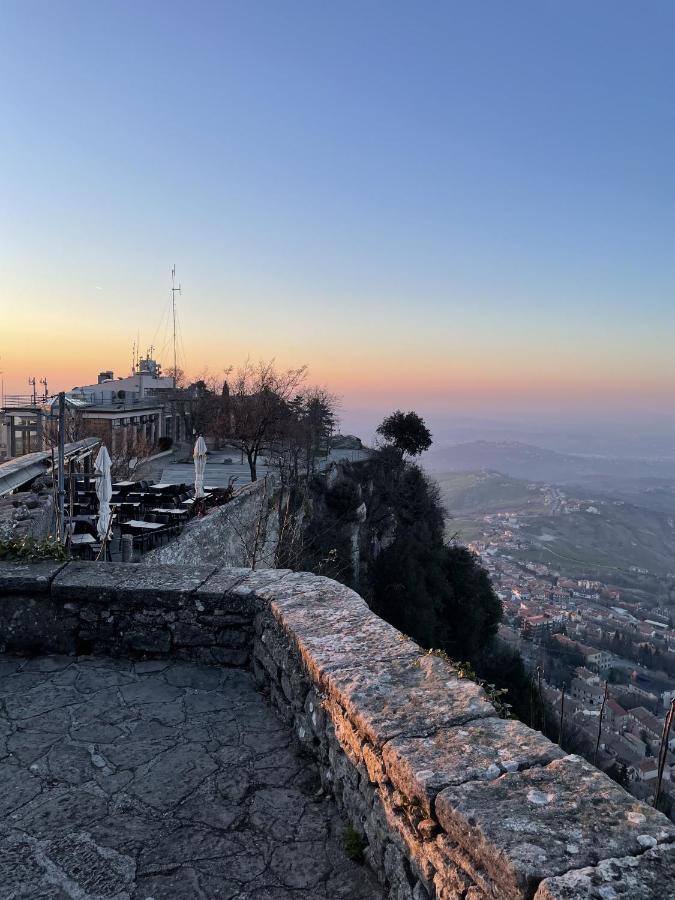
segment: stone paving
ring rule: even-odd
[[[290,734],[255,688],[252,676],[246,671],[161,661],[136,662],[99,658],[43,657],[27,660],[0,655],[0,897],[6,900],[21,898],[96,900],[179,900],[381,900],[383,892],[369,871],[346,857],[343,847],[344,824],[332,802],[322,795],[314,763],[293,753]]]

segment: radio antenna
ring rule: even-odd
[[[177,363],[176,342],[176,310],[175,297],[176,293],[181,293],[180,281],[177,288],[175,282],[176,268],[174,263],[172,270],[172,286],[171,290],[172,294],[173,335],[173,388],[176,388]]]

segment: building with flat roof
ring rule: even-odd
[[[140,442],[152,447],[162,438],[170,438],[177,443],[192,437],[190,394],[174,387],[172,377],[162,375],[160,365],[154,360],[146,357],[132,375],[115,379],[112,371],[101,371],[96,383],[75,387],[66,393],[66,440],[77,440],[89,435],[95,435],[105,442],[112,454],[123,453]],[[58,415],[58,399],[54,397],[40,399],[34,396],[6,398],[0,412],[0,460],[46,450],[55,443]]]

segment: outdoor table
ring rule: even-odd
[[[85,533],[83,534],[71,534],[69,539],[71,547],[74,551],[85,551],[89,553],[90,556],[93,560],[96,549],[100,547],[100,544],[98,540],[90,534]]]
[[[127,481],[122,482],[117,482],[112,484],[113,491],[122,494],[123,496],[130,492],[136,485],[137,487],[137,482]]]
[[[158,523],[148,522],[141,520],[130,520],[121,525],[121,533],[132,533],[141,539],[141,548],[143,550],[146,540],[151,540],[154,534],[168,526]]]
[[[73,545],[77,545],[82,546],[97,543],[96,538],[89,534],[74,534],[70,535],[70,543]]]
[[[165,527],[160,523],[148,522],[141,520],[130,520],[123,524],[126,529],[127,527],[148,530],[155,530]]]
[[[153,508],[150,512],[158,514],[178,516],[178,517],[187,515],[187,510],[183,509],[171,508]]]
[[[156,493],[163,493],[178,486],[168,483],[159,483],[161,484],[150,485],[150,491]]]

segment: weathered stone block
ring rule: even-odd
[[[213,630],[193,624],[179,622],[171,625],[170,628],[175,645],[204,646],[209,646],[217,643],[216,634]]]
[[[122,646],[132,652],[141,652],[155,654],[162,654],[168,652],[171,646],[171,636],[168,631],[152,630],[152,631],[137,629],[138,630],[130,629],[123,635],[122,642]]]
[[[382,756],[387,773],[394,785],[410,800],[419,804],[427,815],[432,815],[434,798],[444,787],[474,780],[495,778],[507,772],[538,765],[543,765],[564,756],[563,752],[542,735],[517,721],[494,718],[488,718],[449,729],[445,728],[425,737],[397,737],[384,745]]]
[[[325,683],[328,673],[342,669],[350,669],[375,661],[399,662],[403,664],[417,660],[423,653],[417,644],[406,638],[395,628],[372,614],[358,595],[354,595],[355,600],[348,596],[343,606],[341,598],[336,607],[321,603],[309,602],[287,606],[278,612],[279,623],[290,636],[300,655],[304,665],[315,681]]]
[[[675,839],[675,827],[660,813],[634,799],[602,773],[578,757],[566,757],[545,766],[505,775],[490,781],[475,781],[444,789],[435,800],[437,818],[450,839],[456,841],[486,874],[490,882],[501,885],[504,900],[530,896],[540,879],[564,873],[572,868],[594,865],[603,859],[637,854],[655,843]]]
[[[50,602],[49,597],[41,594],[26,596],[18,593],[0,596],[0,647],[5,651],[29,654],[41,652],[73,653],[76,647],[75,631],[79,620],[74,613]]]
[[[139,564],[117,563],[100,564],[88,562],[72,562],[56,575],[52,583],[51,593],[53,598],[71,601],[76,600],[87,600],[93,602],[112,602],[122,596],[126,605],[153,603],[170,606],[183,599],[199,588],[214,571],[214,567],[186,566],[177,567],[161,566],[150,567]]]
[[[231,667],[243,667],[247,665],[249,661],[250,655],[249,647],[245,646],[240,648],[231,648],[215,646],[208,648],[209,658],[210,662]],[[192,658],[189,654],[185,654],[187,658]]]
[[[633,900],[664,900],[675,897],[675,844],[656,847],[638,856],[619,859],[609,859],[602,862],[596,867],[589,867],[573,871],[561,876],[544,880],[535,894],[535,900],[619,900],[624,897]]]
[[[385,742],[399,735],[422,735],[431,733],[441,727],[462,724],[472,720],[492,716],[495,712],[481,688],[472,681],[458,678],[448,664],[440,657],[424,656],[402,662],[395,659],[390,661],[364,660],[361,667],[329,673],[326,679],[328,692],[337,698],[358,730],[367,737],[374,746],[381,748]]]
[[[39,561],[33,562],[11,561],[3,561],[0,567],[0,598],[12,593],[39,594],[49,593],[50,586],[55,576],[65,568],[68,563],[53,561]]]
[[[234,590],[239,587],[245,588],[248,581],[254,573],[250,568],[225,568],[218,569],[203,582],[195,591],[194,598],[197,608],[201,607],[209,611],[220,610],[234,614],[243,614],[249,616],[253,616],[259,607],[256,597],[251,591],[243,590],[235,595]]]

